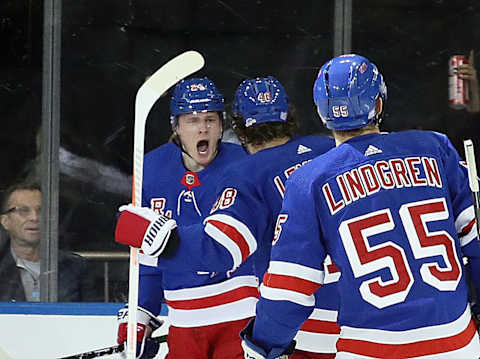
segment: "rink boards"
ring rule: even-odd
[[[117,327],[116,316],[117,311],[125,304],[121,303],[0,303],[0,359],[5,359],[58,358],[102,348],[109,347],[116,344]],[[167,351],[167,345],[162,343],[160,352],[156,359],[164,358]],[[166,320],[167,312],[166,307],[162,307],[160,319]],[[106,359],[120,358],[119,354],[101,356]],[[155,335],[166,334],[167,326],[158,330]]]

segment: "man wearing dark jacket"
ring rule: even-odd
[[[0,301],[39,301],[40,288],[39,284],[40,270],[40,244],[41,236],[40,227],[41,193],[39,184],[22,183],[13,186],[6,190],[1,205],[0,222],[7,233],[7,240],[0,244]],[[85,260],[80,256],[67,252],[59,251],[58,260],[58,302],[85,301],[92,300],[93,288],[87,276]]]

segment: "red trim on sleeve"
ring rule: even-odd
[[[244,236],[234,227],[218,220],[209,219],[208,222],[222,232],[238,246],[240,250],[242,257],[242,263],[246,260],[251,253],[249,248],[248,243]]]
[[[469,223],[462,228],[460,233],[458,234],[460,238],[461,237],[464,236],[471,232],[472,229],[475,224],[476,220],[474,217]]]
[[[307,319],[299,330],[309,332],[327,334],[340,334],[340,329],[339,325],[335,322],[321,320],[311,319]]]
[[[273,288],[284,289],[292,291],[301,293],[307,295],[312,295],[317,289],[321,287],[321,284],[306,280],[293,276],[274,274],[267,272],[264,276],[263,281],[264,285]]]

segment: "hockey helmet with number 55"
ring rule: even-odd
[[[245,124],[245,128],[256,124],[270,122],[286,122],[287,120],[289,107],[287,95],[281,83],[270,75],[269,77],[248,79],[243,81],[236,90],[232,107],[234,117],[241,117]]]
[[[224,97],[217,89],[214,83],[206,77],[202,78],[195,78],[185,79],[179,82],[174,89],[170,104],[170,118],[173,125],[177,116],[182,114],[198,112],[208,112],[212,111],[217,112],[224,112]]]
[[[348,130],[361,128],[373,121],[381,121],[381,113],[377,113],[376,102],[379,95],[384,102],[387,97],[387,90],[383,77],[374,64],[364,57],[356,54],[349,54],[336,57],[328,61],[321,67],[314,85],[313,94],[318,113],[324,125],[331,130]]]

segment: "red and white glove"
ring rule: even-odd
[[[137,311],[137,335],[136,358],[147,359],[154,358],[158,352],[159,348],[159,343],[156,341],[151,339],[151,333],[162,325],[163,321],[157,319],[154,315],[143,308],[139,307]],[[117,316],[118,326],[117,343],[119,344],[126,343],[127,339],[128,317],[128,305],[118,311]]]
[[[156,257],[160,256],[165,249],[174,229],[177,227],[176,221],[163,215],[160,215],[151,209],[146,207],[138,207],[130,204],[121,206],[119,210],[121,213],[118,219],[115,232],[115,241],[121,243],[137,248],[141,248],[146,255]]]

